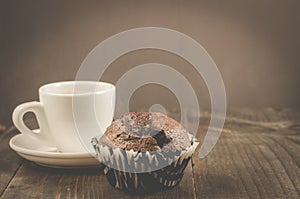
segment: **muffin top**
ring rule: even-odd
[[[183,126],[173,119],[161,113],[157,112],[131,112],[124,115],[120,118],[114,121],[107,129],[104,135],[100,139],[100,144],[106,146],[114,148],[120,148],[126,150],[133,150],[137,152],[143,152],[160,150],[169,151],[180,151],[186,149],[191,146],[191,142],[189,138],[187,130]]]

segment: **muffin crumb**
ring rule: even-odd
[[[103,145],[109,146],[114,148],[118,147],[127,150],[132,150],[138,152],[143,152],[161,150],[176,151],[180,151],[187,148],[191,145],[188,135],[188,133],[183,126],[173,119],[168,117],[162,113],[150,112],[131,112],[124,115],[120,118],[114,121],[107,129],[103,137],[101,137],[100,142]]]

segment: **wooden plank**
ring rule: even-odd
[[[52,169],[41,167],[27,161],[25,161],[12,181],[7,189],[4,193],[2,198],[55,198],[80,198],[139,198],[142,196],[133,196],[127,193],[114,188],[109,185],[101,169],[80,169],[76,170],[60,169]],[[147,195],[142,198],[194,198],[194,188],[192,180],[192,169],[190,164],[187,168],[185,175],[179,186],[172,190],[156,193],[152,195]]]
[[[11,180],[20,166],[23,160],[13,151],[9,147],[8,143],[11,138],[18,133],[15,129],[16,128],[11,128],[6,131],[7,132],[2,132],[0,135],[0,154],[1,152],[0,159],[0,196],[1,196]]]
[[[272,161],[272,166],[275,171],[275,176],[281,184],[283,190],[287,198],[300,197],[300,183],[299,175],[300,177],[300,172],[299,168],[296,163],[292,158],[289,153],[287,153],[284,149],[271,139],[267,138],[262,138],[257,136],[253,138],[255,139],[259,139],[263,142],[265,147],[260,147],[264,150],[269,150],[269,153],[266,153],[268,161]],[[280,139],[284,139],[279,137],[276,139],[282,140]],[[300,149],[300,147],[297,148]]]
[[[80,169],[74,170],[45,168],[26,161],[21,166],[12,180],[5,181],[10,184],[0,198],[197,198],[300,198],[300,171],[299,167],[300,159],[300,144],[299,125],[300,119],[299,114],[291,110],[269,108],[260,110],[246,109],[240,109],[230,110],[222,135],[213,151],[204,159],[200,160],[198,156],[199,146],[192,160],[194,165],[189,164],[187,168],[183,179],[179,186],[172,190],[146,195],[134,196],[111,187],[100,169]],[[200,131],[205,132],[209,118],[204,118]],[[15,153],[6,147],[6,152]],[[16,162],[17,155],[11,160]],[[204,137],[200,133],[199,138]],[[0,148],[2,142],[0,139]]]
[[[1,132],[0,137],[0,150],[1,154],[0,159],[0,190],[0,196],[2,195],[11,180],[21,165],[23,161],[23,159],[14,152],[9,146],[9,140],[14,136],[20,133],[14,126],[12,126],[4,132]],[[29,128],[34,129],[38,127],[35,116],[34,117],[33,113],[27,113],[29,114],[25,114],[24,119]]]
[[[280,183],[281,183],[283,192],[285,193],[285,197],[292,198],[300,196],[299,187],[300,189],[299,180],[300,173],[299,166],[299,157],[300,145],[292,142],[287,138],[292,137],[299,137],[299,132],[297,129],[291,128],[299,124],[299,115],[297,112],[289,110],[268,108],[269,109],[263,109],[262,112],[265,116],[264,122],[268,122],[272,124],[280,123],[282,124],[284,123],[288,125],[277,125],[276,131],[271,134],[266,134],[266,136],[261,136],[257,134],[251,138],[257,142],[261,142],[262,144],[261,148],[270,152],[265,153],[265,157],[271,161],[272,168],[276,171],[274,173]]]
[[[195,198],[194,187],[192,177],[192,167],[189,163],[181,183],[177,187],[172,190],[161,192],[143,196],[134,196],[114,188],[109,185],[101,169],[79,169],[75,170],[69,169],[52,169],[39,166],[29,162],[25,161],[18,171],[16,175],[9,185],[7,189],[2,196],[2,198],[70,198],[142,198],[147,198],[151,199],[158,198]]]
[[[300,198],[300,172],[299,165],[300,137],[297,125],[300,121],[297,113],[283,109],[275,109],[270,108],[261,110],[245,109],[230,110],[222,135],[213,151],[203,160],[199,160],[197,156],[192,157],[194,165],[193,170],[195,181],[196,194],[197,198]]]
[[[195,198],[192,169],[191,163],[186,167],[185,174],[180,184],[172,190],[162,192],[154,193],[150,195],[138,196],[134,196],[114,188],[109,185],[103,172],[101,169],[54,169],[43,167],[27,161],[25,161],[16,174],[3,194],[1,198],[78,198],[147,198],[151,199],[158,198]],[[26,122],[30,128],[37,128],[36,121],[32,115],[27,115]],[[20,159],[18,156],[14,155],[11,160]],[[10,153],[14,153],[6,146],[5,150],[9,151]],[[6,180],[5,188],[10,180]],[[3,140],[7,145],[7,139]],[[10,165],[9,161],[6,165]],[[175,111],[173,114],[177,114]]]
[[[223,134],[215,148],[213,150],[205,159],[201,160],[196,156],[193,157],[194,169],[194,175],[196,190],[196,194],[197,198],[249,198],[249,194],[243,178],[244,177],[240,175],[242,171],[238,169],[242,163],[240,160],[235,158],[230,150],[233,147],[228,147],[228,143],[226,143],[227,138],[226,137],[227,135]],[[196,154],[197,156],[199,148],[198,147]]]
[[[251,139],[253,144],[257,144],[261,154],[263,155],[265,160],[269,163],[270,166],[273,171],[272,174],[271,183],[276,181],[280,184],[280,188],[276,191],[274,187],[274,192],[281,190],[283,194],[276,197],[284,197],[291,198],[300,197],[299,190],[299,172],[300,172],[296,157],[299,152],[299,145],[292,145],[292,143],[286,139],[288,136],[293,135],[299,137],[299,134],[291,129],[290,130],[290,126],[299,122],[298,118],[294,112],[288,112],[283,109],[277,109],[270,108],[266,109],[262,109],[262,111],[253,111],[252,114],[258,116],[261,114],[265,115],[264,119],[260,118],[260,121],[268,123],[271,125],[275,125],[275,128],[273,128],[273,133],[263,133],[268,129],[263,129],[258,133],[254,133],[245,136]],[[292,114],[294,117],[289,117],[288,113]]]

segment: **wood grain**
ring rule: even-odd
[[[13,151],[10,148],[8,144],[9,140],[16,134],[15,130],[11,129],[9,129],[9,130],[0,134],[0,196],[1,196],[13,177],[20,166],[23,160]]]
[[[7,143],[11,136],[15,134],[16,130],[11,131],[0,138],[1,184],[0,182],[1,198],[86,198],[181,198],[300,198],[300,114],[290,109],[279,109],[267,108],[258,110],[250,109],[235,109],[229,110],[225,125],[221,136],[216,146],[206,158],[198,159],[199,147],[193,157],[192,164],[188,165],[183,179],[179,186],[172,190],[146,195],[132,195],[113,188],[108,183],[101,169],[53,169],[42,167],[28,161],[24,161],[8,148]],[[202,140],[209,124],[209,112],[206,112],[202,120],[197,137]],[[178,117],[178,112],[171,113]]]
[[[182,180],[182,182],[179,186],[172,190],[163,192],[155,193],[151,195],[137,196],[131,195],[125,192],[116,189],[110,186],[101,170],[97,168],[93,169],[79,169],[75,170],[61,169],[51,169],[42,167],[26,161],[20,168],[7,189],[1,198],[141,198],[141,197],[150,199],[159,198],[194,198],[194,186],[192,180],[192,169],[191,165],[188,166],[186,174]]]
[[[193,169],[197,198],[300,198],[300,170],[299,168],[300,154],[299,124],[300,120],[299,113],[286,109],[276,109],[269,108],[261,110],[243,109],[237,109],[229,111],[224,129],[218,143],[209,156],[200,161],[194,154],[193,161],[194,165]],[[203,125],[202,129],[208,128]]]
[[[108,183],[102,170],[98,168],[91,169],[53,169],[40,166],[25,160],[23,164],[18,169],[18,171],[12,179],[11,177],[11,181],[1,198],[81,198],[146,198],[150,199],[163,198],[195,198],[195,194],[193,181],[192,166],[190,163],[185,170],[185,174],[179,186],[171,190],[162,192],[155,193],[148,195],[132,195],[114,188]],[[27,119],[27,123],[32,128],[36,128],[35,120]],[[3,141],[7,143],[7,140]],[[10,149],[11,154],[13,153]],[[14,133],[16,134],[16,129]]]

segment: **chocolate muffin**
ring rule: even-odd
[[[124,115],[120,118],[116,120],[109,126],[104,134],[99,141],[95,138],[91,141],[96,151],[98,159],[104,166],[104,171],[110,184],[115,187],[124,190],[137,193],[142,192],[149,192],[173,188],[178,185],[183,176],[183,172],[187,165],[198,143],[188,132],[183,126],[173,119],[161,113],[147,112],[131,112]]]

